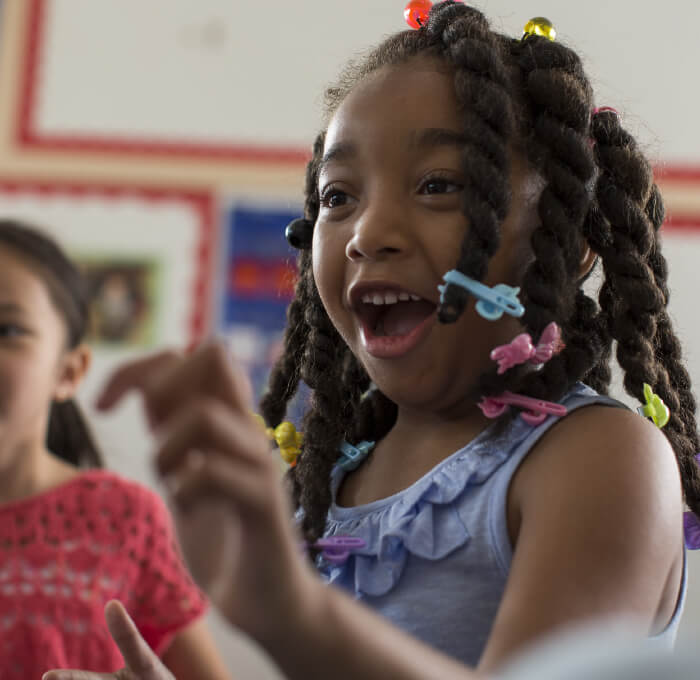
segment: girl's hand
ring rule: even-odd
[[[123,366],[112,376],[97,404],[102,409],[110,409],[131,389],[141,393],[147,418],[159,438],[156,466],[164,477],[174,501],[174,516],[184,553],[194,576],[226,618],[263,644],[285,638],[301,617],[309,613],[322,587],[300,556],[299,540],[292,528],[292,511],[281,484],[279,469],[270,452],[269,443],[259,424],[252,416],[251,390],[246,377],[220,344],[207,344],[186,357],[167,352]]]
[[[121,603],[116,601],[110,601],[105,608],[105,616],[110,633],[119,648],[126,666],[115,673],[98,673],[80,670],[55,670],[47,672],[42,676],[43,680],[175,680],[173,675],[166,668],[140,635],[135,625]]]

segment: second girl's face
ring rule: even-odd
[[[57,311],[41,278],[23,258],[10,249],[0,246],[0,465],[6,465],[8,452],[28,446],[41,446],[48,409],[60,386],[61,360],[65,352],[66,332],[64,321]]]
[[[494,324],[476,315],[473,299],[457,323],[444,325],[437,322],[438,288],[444,274],[455,267],[468,224],[461,210],[464,144],[452,76],[433,59],[416,58],[402,65],[382,68],[357,85],[338,108],[329,123],[319,177],[320,213],[314,229],[313,268],[320,296],[334,325],[380,389],[401,406],[457,414],[468,406],[464,397],[472,393],[479,375],[488,368],[490,350],[521,332],[518,324],[508,316]],[[501,229],[501,246],[489,265],[487,284],[518,282],[528,255],[528,239],[536,220],[536,204],[541,184],[516,155],[513,160],[511,210]]]

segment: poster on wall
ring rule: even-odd
[[[223,292],[220,308],[220,326],[237,360],[242,363],[251,379],[256,398],[260,397],[264,390],[271,366],[282,352],[282,337],[286,322],[286,309],[293,296],[296,279],[296,252],[287,243],[283,232],[288,223],[301,215],[302,210],[241,203],[231,205],[224,218],[227,248],[224,267]],[[294,422],[298,422],[306,399],[306,393],[303,389],[287,414]]]

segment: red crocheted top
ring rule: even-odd
[[[122,600],[148,644],[160,655],[176,632],[203,614],[207,603],[187,573],[176,544],[169,514],[160,497],[144,487],[103,470],[88,471],[45,493],[0,506],[0,680],[39,678],[50,668],[81,668],[108,673],[124,666],[119,650],[110,638],[102,611],[108,599]]]

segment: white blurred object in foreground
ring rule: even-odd
[[[681,648],[673,653],[655,647],[653,641],[640,639],[638,632],[632,633],[632,627],[622,622],[598,624],[566,631],[528,649],[496,676],[499,680],[700,680],[700,653]]]

